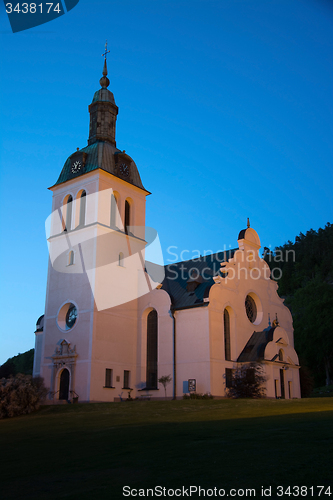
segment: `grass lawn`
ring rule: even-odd
[[[132,488],[152,488],[157,485],[173,488],[195,485],[207,488],[257,488],[256,496],[261,498],[260,487],[281,485],[330,486],[333,500],[332,476],[333,462],[333,397],[296,400],[195,400],[162,402],[144,401],[134,402],[48,406],[31,415],[0,421],[1,471],[0,496],[1,500],[22,499],[87,499],[91,500],[127,498],[122,495],[123,486],[128,485]],[[322,494],[321,498],[331,498]],[[318,498],[315,490],[314,498]]]

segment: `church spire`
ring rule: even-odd
[[[101,89],[96,92],[89,108],[90,118],[90,126],[88,144],[89,145],[99,141],[108,142],[115,146],[116,146],[115,136],[116,130],[116,122],[118,111],[118,107],[116,106],[113,94],[107,87],[109,86],[110,82],[107,76],[107,62],[106,55],[110,52],[107,48],[107,41],[105,47],[105,51],[102,55],[104,58],[103,76],[100,80]]]
[[[107,62],[105,57],[103,72],[103,75],[101,79],[100,80],[100,84],[102,88],[106,88],[109,86],[110,82],[108,78],[107,77],[108,72],[107,71]]]
[[[104,58],[103,77],[100,80],[100,84],[102,88],[106,88],[109,86],[110,82],[108,78],[107,77],[108,72],[107,71],[107,54],[110,53],[110,50],[107,50],[107,41],[106,39],[105,48],[105,52],[101,55],[105,57]]]

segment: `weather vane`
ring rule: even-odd
[[[105,52],[101,55],[105,57],[105,61],[106,60],[107,54],[108,52],[109,54],[110,50],[107,50],[107,41],[106,39],[105,48]]]

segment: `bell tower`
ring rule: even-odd
[[[109,86],[110,82],[107,76],[107,69],[106,52],[104,62],[103,75],[100,81],[101,89],[96,92],[92,102],[89,107],[90,119],[90,123],[88,145],[90,145],[98,141],[106,141],[116,147],[116,142],[115,138],[116,132],[116,122],[118,111],[118,107],[116,106],[113,94],[107,87]]]
[[[118,111],[112,92],[108,90],[107,65],[105,49],[103,75],[100,81],[101,88],[96,91],[89,107],[90,121],[88,145],[82,149],[78,148],[68,157],[55,184],[49,188],[53,192],[52,212],[47,223],[48,228],[49,263],[43,328],[36,328],[34,375],[42,376],[50,390],[49,398],[54,400],[78,398],[82,401],[113,401],[123,389],[135,383],[138,314],[137,307],[137,297],[150,291],[145,271],[145,203],[148,192],[143,186],[137,166],[130,156],[116,147],[116,122]]]

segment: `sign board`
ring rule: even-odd
[[[196,392],[196,379],[189,379],[188,382],[188,392]]]

